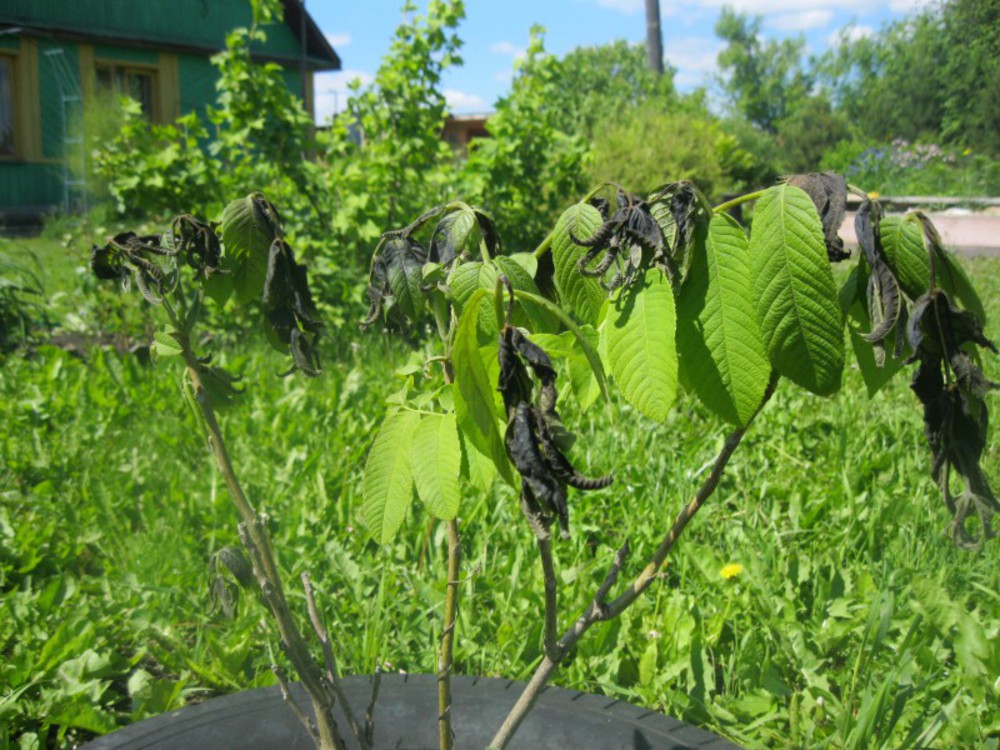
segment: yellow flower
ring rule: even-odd
[[[730,580],[741,574],[743,570],[743,565],[736,563],[729,563],[722,567],[720,571],[720,576],[726,580]]]
[[[880,197],[880,193],[876,191],[872,191],[868,193],[867,194],[868,198],[873,199],[871,200],[876,200]]]

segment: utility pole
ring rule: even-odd
[[[659,0],[646,0],[647,53],[650,69],[656,74],[661,76],[664,72]]]

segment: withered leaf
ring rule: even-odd
[[[812,200],[822,223],[828,255],[831,262],[837,262],[850,258],[850,253],[844,250],[843,243],[838,234],[845,217],[847,185],[845,177],[835,172],[829,171],[821,173],[809,173],[792,175],[785,177],[787,184],[798,187],[806,192]]]

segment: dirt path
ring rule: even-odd
[[[937,228],[945,247],[964,256],[973,257],[979,256],[1000,257],[1000,216],[973,214],[928,213],[928,215]],[[842,239],[852,247],[856,247],[856,236],[854,230],[854,213],[849,213],[839,233]]]

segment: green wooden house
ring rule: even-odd
[[[14,221],[68,204],[81,187],[67,161],[80,137],[81,107],[101,89],[128,94],[139,101],[150,121],[166,123],[215,101],[217,73],[209,58],[224,48],[226,34],[235,27],[250,25],[252,17],[249,0],[1,0],[0,5],[0,221]],[[284,0],[284,22],[266,27],[268,42],[253,49],[257,59],[282,64],[289,89],[302,97],[311,113],[313,106],[312,72],[341,69],[339,58],[299,0]]]

